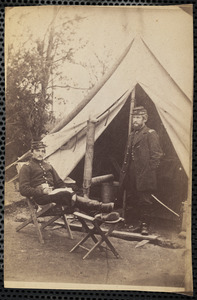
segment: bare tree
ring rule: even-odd
[[[51,109],[53,93],[55,87],[61,86],[60,82],[68,80],[63,74],[60,67],[66,60],[72,63],[74,54],[77,49],[72,47],[72,43],[75,38],[77,27],[84,18],[80,17],[76,15],[72,20],[67,18],[59,17],[60,7],[55,8],[53,17],[43,37],[34,39],[30,30],[27,38],[16,50],[13,44],[9,45],[7,60],[7,75],[6,98],[7,130],[6,145],[7,143],[7,164],[9,164],[28,149],[32,138],[36,139],[46,132],[45,125],[54,117]],[[75,86],[71,86],[67,83],[63,85],[67,88],[80,88]],[[80,43],[78,47],[83,47],[83,43]],[[58,25],[55,23],[58,17]]]

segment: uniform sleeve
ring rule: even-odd
[[[19,189],[22,196],[29,197],[35,197],[33,198],[43,195],[43,191],[42,188],[38,187],[35,188],[31,187],[30,169],[30,166],[28,165],[24,165],[21,169],[19,175]]]
[[[150,155],[150,167],[153,171],[154,170],[159,166],[161,158],[163,155],[163,153],[159,142],[159,138],[157,134],[154,130],[150,130],[152,131],[148,133],[148,139]]]
[[[61,179],[55,169],[52,167],[52,172],[54,183],[54,188],[60,188],[67,187],[66,183]]]

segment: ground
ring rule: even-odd
[[[163,247],[157,244],[149,243],[137,248],[138,241],[125,240],[113,237],[109,238],[122,258],[116,259],[111,252],[107,251],[101,252],[97,250],[93,253],[85,260],[81,259],[85,253],[83,248],[71,253],[69,252],[72,248],[82,237],[85,233],[76,231],[73,232],[74,240],[68,238],[67,233],[64,229],[54,230],[50,228],[44,232],[44,244],[40,244],[34,230],[33,225],[29,225],[17,233],[16,228],[28,215],[28,210],[23,201],[17,201],[21,199],[14,187],[8,192],[10,201],[6,203],[5,210],[5,275],[6,286],[11,282],[26,282],[28,288],[29,282],[34,285],[38,283],[47,283],[78,284],[93,284],[113,286],[118,289],[122,286],[148,286],[180,288],[184,288],[184,257],[185,253],[184,244],[184,240],[179,239],[176,231],[163,229],[156,233],[166,240],[168,237],[168,244],[174,247]]]

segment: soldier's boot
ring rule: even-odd
[[[111,203],[103,203],[96,200],[94,200],[87,198],[87,199],[83,197],[76,195],[72,197],[72,201],[74,202],[74,207],[79,209],[80,210],[91,213],[111,213],[114,208],[114,203],[110,202]]]
[[[129,231],[133,233],[141,233],[141,226],[140,225],[134,226],[130,225],[132,226],[129,226]]]

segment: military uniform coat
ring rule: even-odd
[[[52,166],[44,161],[39,161],[35,159],[32,159],[29,163],[25,164],[21,169],[19,175],[19,187],[21,195],[28,197],[39,197],[43,195],[43,189],[41,185],[44,183],[46,183],[51,187],[54,189],[57,188],[61,188],[66,187],[66,185],[60,177]]]
[[[159,165],[161,158],[163,154],[160,145],[158,136],[155,130],[150,129],[145,125],[141,130],[137,132],[133,131],[129,137],[126,149],[124,161],[121,171],[120,178],[120,187],[122,187],[126,177],[129,172],[135,171],[136,183],[136,187],[137,191],[145,192],[146,191],[152,191],[156,189],[157,185],[156,175],[156,171]],[[130,166],[131,159],[133,160],[134,166],[133,170],[129,170]]]

